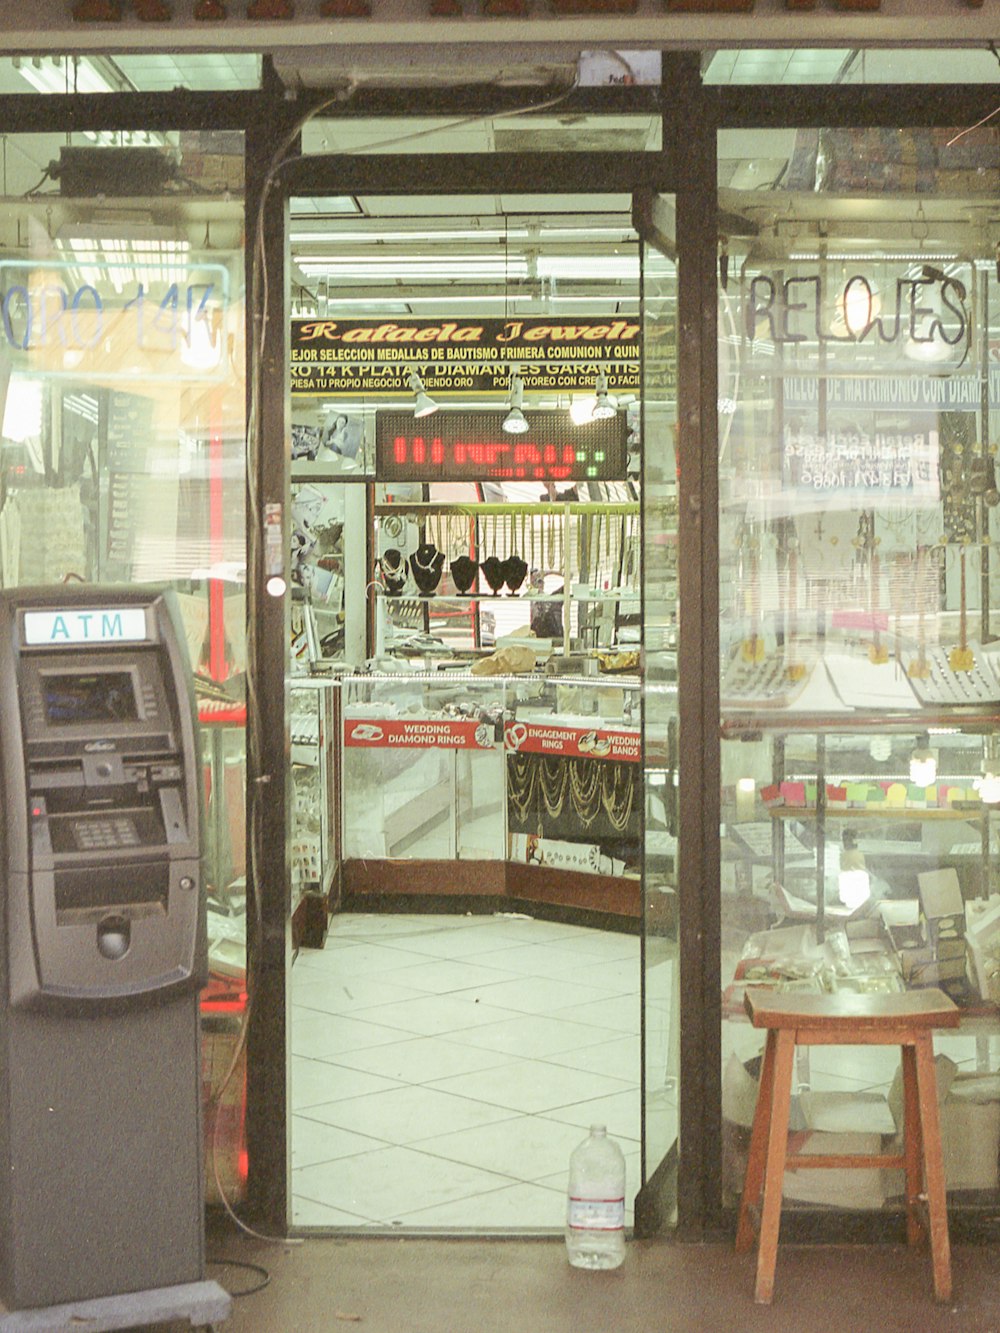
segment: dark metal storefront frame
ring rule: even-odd
[[[701,86],[697,52],[666,54],[661,88],[576,90],[560,109],[616,112],[657,110],[663,122],[662,149],[658,153],[297,157],[296,129],[326,99],[319,93],[289,98],[265,58],[263,88],[252,92],[0,97],[0,123],[8,134],[97,130],[237,129],[245,132],[248,356],[248,653],[253,707],[248,718],[248,911],[253,992],[248,1036],[247,1115],[250,1221],[274,1235],[285,1235],[289,1210],[287,1093],[288,1039],[287,975],[291,951],[289,871],[286,837],[288,763],[284,706],[287,611],[282,599],[267,596],[260,521],[266,504],[288,506],[286,354],[289,303],[285,259],[287,200],[293,194],[508,192],[579,192],[581,180],[600,180],[602,192],[669,192],[676,197],[679,276],[679,593],[683,609],[678,650],[680,754],[697,756],[697,771],[686,770],[678,795],[683,857],[679,868],[681,1033],[677,1235],[696,1239],[732,1225],[721,1203],[720,799],[718,667],[716,340],[716,133],[722,129],[970,126],[996,109],[997,87],[851,86],[723,88]],[[523,91],[474,87],[431,92],[367,90],[323,110],[326,116],[488,115],[525,106]],[[884,1216],[808,1214],[789,1227],[789,1235],[885,1239]],[[984,1228],[957,1218],[956,1235]],[[286,141],[288,152],[276,161],[275,150]]]

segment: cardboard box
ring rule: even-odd
[[[952,867],[919,874],[918,881],[921,909],[921,922],[927,942],[936,949],[940,941],[964,938],[965,930],[965,906],[956,872]]]
[[[751,1127],[759,1088],[760,1057],[744,1063],[731,1053],[724,1070],[722,1096],[724,1161],[723,1165],[724,1189],[735,1198],[740,1197],[745,1173]],[[842,1169],[786,1169],[782,1195],[788,1201],[851,1208],[880,1208],[884,1203],[891,1174],[881,1167]],[[805,1108],[808,1103],[813,1117],[836,1115],[836,1123],[851,1123],[851,1103],[825,1096],[814,1097],[809,1104],[805,1097],[791,1096],[788,1152],[824,1155],[855,1154],[877,1154],[882,1151],[883,1137],[879,1132],[834,1132],[809,1129]],[[884,1099],[861,1095],[857,1102],[859,1123],[872,1123],[873,1114],[884,1123]]]
[[[1000,1183],[1000,1077],[995,1074],[984,1075],[959,1073],[957,1065],[942,1053],[935,1057],[945,1179],[947,1189],[995,1189]],[[902,1151],[903,1113],[902,1071],[898,1069],[887,1098],[897,1127],[897,1150]],[[897,1193],[903,1190],[902,1172],[898,1174]]]
[[[970,962],[970,971],[979,994],[985,1000],[1000,1004],[1000,895],[992,895],[989,899],[970,901],[967,910],[967,925]]]

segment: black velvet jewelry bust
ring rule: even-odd
[[[491,556],[480,563],[480,568],[492,592],[497,593],[503,586],[505,579],[504,564],[495,556]]]
[[[527,563],[520,557],[516,555],[510,555],[502,564],[504,580],[511,593],[516,593],[523,583],[527,573]]]
[[[461,556],[450,562],[450,570],[455,587],[459,593],[467,593],[472,587],[476,579],[478,568],[478,563],[467,556]]]
[[[395,596],[401,593],[407,579],[407,562],[400,551],[395,548],[387,548],[383,553],[379,562],[383,585],[387,594]]]
[[[445,560],[444,554],[431,543],[422,543],[416,550],[410,560],[410,571],[422,596],[427,596],[433,594],[440,582]]]

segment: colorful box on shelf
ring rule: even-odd
[[[816,801],[816,782],[781,781],[780,790],[783,804],[788,807],[803,808],[814,808]]]
[[[783,806],[785,802],[783,794],[781,790],[781,784],[775,784],[761,787],[759,790],[759,797],[766,808],[775,808]]]

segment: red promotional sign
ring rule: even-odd
[[[494,729],[492,725],[471,720],[431,719],[410,720],[377,718],[373,719],[347,718],[344,722],[344,746],[375,748],[452,748],[489,749],[494,745]]]
[[[509,751],[549,754],[558,756],[603,759],[624,762],[639,762],[641,758],[641,740],[638,732],[522,723],[514,722],[505,727],[505,748]]]

